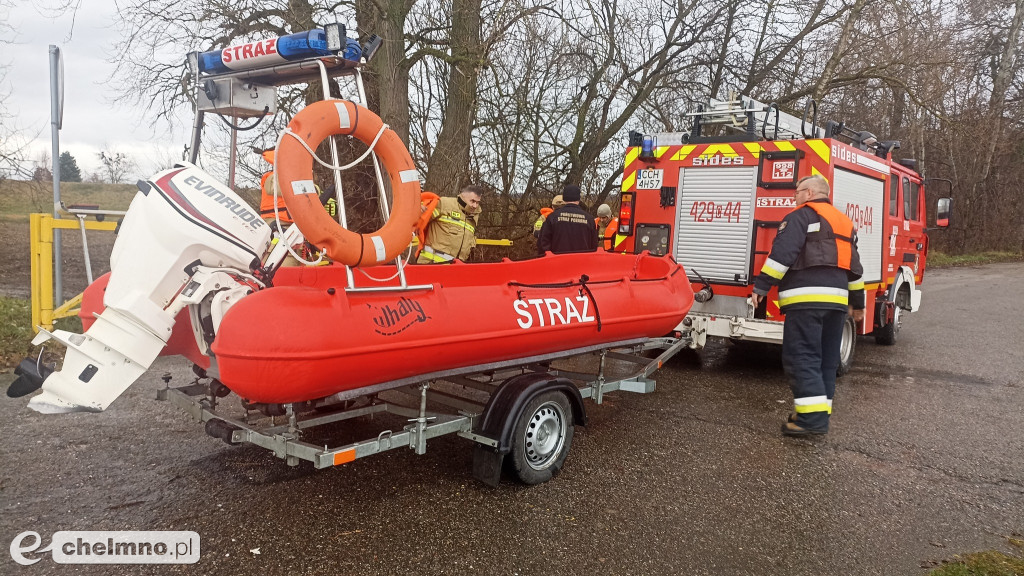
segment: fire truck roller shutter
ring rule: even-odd
[[[886,195],[881,173],[872,177],[837,167],[834,172],[833,191],[833,205],[852,220],[857,231],[858,243],[858,251],[864,270],[863,279],[866,284],[881,282],[883,278],[883,246],[885,238],[884,224]]]
[[[674,258],[688,270],[696,270],[705,278],[713,282],[746,284],[749,279],[754,207],[756,195],[757,167],[718,167],[680,168],[679,195],[676,206],[676,228],[673,250]]]

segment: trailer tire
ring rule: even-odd
[[[550,391],[538,395],[527,404],[519,415],[514,431],[510,466],[517,478],[526,485],[534,485],[548,481],[559,473],[565,461],[572,442],[574,432],[573,413],[569,400],[562,392]]]
[[[844,323],[841,343],[840,348],[840,362],[837,371],[837,375],[841,376],[846,374],[851,370],[853,362],[856,345],[857,335],[857,328],[856,323],[851,316],[847,316]]]

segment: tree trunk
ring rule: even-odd
[[[889,85],[893,100],[893,107],[890,119],[890,133],[896,134],[904,122],[906,111],[906,103],[907,95],[904,87],[893,83]]]
[[[850,44],[850,40],[864,7],[868,4],[871,0],[856,0],[850,10],[839,37],[836,42],[831,56],[816,83],[812,96],[815,101],[822,101],[829,84],[834,77],[844,54]]]
[[[1006,97],[1008,89],[1018,70],[1016,55],[1018,50],[1021,28],[1024,21],[1024,0],[1016,0],[1014,4],[1015,12],[999,57],[998,63],[993,73],[992,83],[993,87],[989,100],[988,113],[989,132],[979,175],[973,183],[971,196],[979,201],[977,213],[983,217],[991,214],[994,207],[1003,204],[998,200],[993,200],[993,194],[986,193],[987,189],[979,193],[979,186],[984,186],[988,189],[993,187],[988,181],[992,169],[993,159],[1003,134],[1003,115],[1006,108]],[[980,230],[995,232],[995,226],[979,226]],[[987,238],[984,245],[992,245],[991,238]]]
[[[737,11],[739,6],[737,2],[730,2],[728,6],[726,20],[724,24],[724,33],[721,40],[720,49],[715,61],[715,70],[710,87],[710,97],[717,98],[720,92],[724,79],[724,75],[727,63],[731,41],[735,33],[734,29]]]
[[[993,87],[989,102],[989,116],[991,124],[991,132],[983,161],[980,177],[975,183],[975,187],[988,178],[996,148],[1002,132],[1002,118],[1006,105],[1006,95],[1009,87],[1018,69],[1016,56],[1020,37],[1021,28],[1024,21],[1024,0],[1014,1],[1015,11],[1013,19],[1000,55],[998,64],[993,74]]]
[[[450,37],[451,57],[447,87],[447,102],[438,139],[428,163],[425,188],[441,195],[456,193],[467,184],[470,155],[471,136],[476,116],[478,75],[485,59],[484,50],[481,40],[481,0],[453,0],[452,13],[452,24]]]
[[[375,33],[383,39],[382,45],[364,72],[367,95],[367,106],[378,113],[403,141],[408,144],[410,119],[409,82],[410,64],[406,57],[404,30],[406,20],[415,0],[356,0],[355,7],[362,40]]]

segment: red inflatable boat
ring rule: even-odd
[[[679,324],[692,305],[693,293],[685,272],[669,257],[599,253],[553,255],[520,262],[406,266],[407,290],[348,291],[344,265],[280,268],[275,278],[275,286],[246,296],[225,314],[212,346],[219,370],[219,380],[244,399],[264,403],[292,403],[322,398],[336,393],[428,373],[646,337],[664,336]],[[182,316],[163,355],[181,354],[200,364],[208,364],[198,352],[186,314]],[[393,265],[369,269],[376,278],[394,275]],[[102,299],[87,295],[83,307],[83,317]],[[381,286],[365,279],[358,283],[367,288]]]
[[[692,289],[683,269],[669,257],[596,253],[555,255],[519,262],[410,266],[401,275],[390,262],[407,249],[420,211],[419,176],[403,143],[374,113],[351,102],[332,100],[309,105],[295,116],[279,139],[275,168],[281,193],[298,226],[287,229],[274,245],[270,228],[237,194],[194,165],[182,163],[140,183],[111,255],[111,276],[96,282],[83,297],[84,336],[61,331],[40,333],[34,344],[55,340],[68,349],[61,371],[43,370],[38,362],[24,361],[26,372],[15,392],[20,395],[43,388],[28,404],[42,413],[103,410],[150,367],[156,356],[180,354],[195,362],[244,399],[257,403],[283,404],[315,400],[346,392],[365,393],[408,380],[428,379],[440,372],[495,364],[667,335],[682,321],[693,303]],[[333,135],[355,136],[377,154],[390,178],[394,199],[389,218],[380,229],[366,234],[348,231],[324,211],[313,179],[311,150]],[[334,265],[279,268],[286,251],[305,240],[323,248]]]

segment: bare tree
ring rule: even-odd
[[[444,108],[444,116],[427,172],[427,187],[431,189],[456,192],[467,183],[467,170],[469,166],[471,137],[477,108],[479,70],[486,64],[482,39],[482,0],[452,0],[449,52],[447,87],[447,102]]]
[[[830,81],[835,75],[844,54],[851,41],[851,37],[865,6],[871,1],[869,0],[855,0],[850,8],[845,21],[833,47],[832,53],[817,81],[814,85],[812,96],[815,100],[821,100],[824,95]]]
[[[31,180],[38,182],[52,182],[53,180],[51,157],[49,150],[43,149],[38,152],[32,162],[33,166],[31,174]]]
[[[417,0],[355,0],[355,17],[364,35],[377,34],[382,38],[382,45],[371,62],[366,76],[369,103],[404,141],[409,142],[410,116],[409,80],[411,67],[419,57],[410,54],[406,34],[406,22]],[[420,39],[414,35],[411,41],[415,42]]]
[[[688,0],[247,0],[213,5],[206,0],[127,0],[120,7],[126,23],[119,73],[136,79],[124,95],[170,119],[176,109],[191,106],[193,88],[181,57],[164,56],[308,29],[340,16],[364,38],[375,32],[385,41],[366,71],[369,104],[406,141],[430,188],[449,194],[471,179],[493,189],[482,226],[507,237],[526,236],[535,213],[567,180],[582,184],[595,205],[614,196],[627,129],[685,131],[693,104],[734,91],[777,103],[798,114],[809,99],[819,102],[820,117],[838,119],[904,143],[900,154],[917,158],[921,167],[953,181],[961,225],[978,233],[960,237],[968,247],[1024,246],[1024,232],[1010,226],[1012,207],[1024,207],[1017,183],[1024,177],[1018,156],[1024,145],[1024,74],[1020,62],[1024,0],[758,0],[712,4]],[[313,84],[280,93],[279,114],[245,144],[266,147],[293,112],[322,92]],[[242,172],[255,176],[267,168],[256,159]]]
[[[97,155],[101,162],[108,182],[113,183],[122,183],[133,169],[136,167],[134,159],[126,153],[113,150],[110,145],[105,144],[103,149]]]
[[[11,176],[25,177],[29,176],[23,166],[26,160],[27,144],[15,122],[13,113],[5,106],[10,92],[6,79],[6,63],[0,62],[0,178]],[[12,0],[0,0],[0,47],[9,44],[14,36],[14,30],[10,26],[7,14],[13,6]]]

